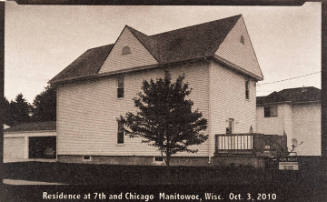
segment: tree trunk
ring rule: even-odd
[[[167,151],[166,154],[166,158],[167,174],[167,182],[168,184],[172,184],[173,179],[172,178],[170,166],[170,159],[171,155],[169,151]]]
[[[166,164],[168,168],[170,165],[170,155],[168,151],[166,154]]]

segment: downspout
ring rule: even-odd
[[[208,164],[211,164],[211,101],[210,97],[211,83],[210,70],[211,72],[211,65],[210,61],[206,58],[204,58],[205,60],[208,64],[208,121],[209,119],[208,124]]]

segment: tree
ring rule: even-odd
[[[36,96],[33,102],[32,113],[33,111],[32,120],[35,121],[55,121],[56,119],[56,89],[49,86],[47,86],[43,92]]]
[[[118,119],[123,125],[125,134],[131,137],[142,137],[142,142],[158,148],[165,160],[166,164],[169,168],[171,156],[176,153],[185,151],[193,153],[199,151],[196,149],[191,149],[190,146],[200,144],[206,141],[208,137],[200,132],[207,128],[207,121],[198,110],[192,111],[193,102],[187,98],[191,93],[192,89],[189,89],[188,83],[183,83],[184,75],[178,77],[175,83],[171,82],[171,78],[170,73],[166,70],[164,79],[160,78],[155,81],[151,79],[150,82],[146,81],[143,81],[142,90],[133,100],[135,105],[139,111],[134,114],[129,112]]]
[[[17,95],[14,101],[11,101],[9,105],[10,109],[10,113],[13,126],[19,123],[28,122],[30,121],[30,117],[29,115],[31,111],[31,107],[30,105],[23,96],[23,94],[21,93]]]
[[[10,104],[8,100],[4,97],[0,99],[0,116],[3,117],[3,123],[8,125],[12,125],[13,123],[10,112]]]

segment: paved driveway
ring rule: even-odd
[[[25,180],[9,179],[4,179],[1,181],[5,184],[12,185],[65,185],[64,183],[50,182],[34,181]]]

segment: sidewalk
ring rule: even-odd
[[[10,185],[65,185],[64,183],[50,182],[33,181],[24,180],[12,179],[4,179],[1,181],[5,184]]]

